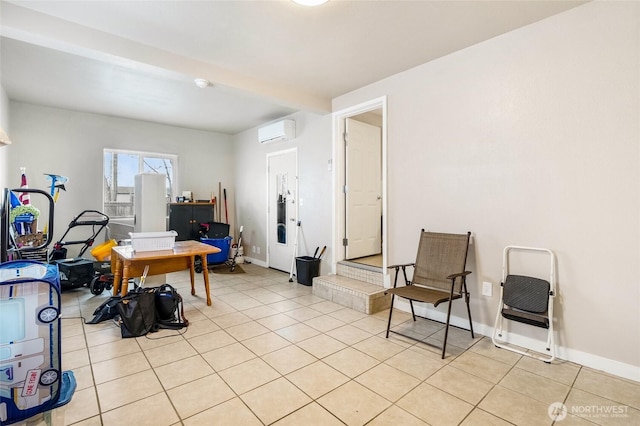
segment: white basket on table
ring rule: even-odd
[[[135,252],[169,250],[173,249],[177,232],[175,231],[163,231],[161,232],[148,232],[130,233],[132,249]]]

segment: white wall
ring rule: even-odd
[[[299,207],[299,219],[301,223],[298,252],[301,255],[312,255],[315,247],[328,245],[321,266],[321,273],[329,273],[330,267],[326,260],[331,258],[331,213],[332,209],[331,172],[326,165],[331,158],[331,115],[321,116],[309,113],[298,113],[287,117],[296,120],[296,138],[290,141],[259,144],[257,127],[234,136],[236,169],[237,215],[237,223],[244,226],[243,238],[245,253],[259,263],[266,264],[267,244],[266,226],[267,216],[267,181],[266,154],[297,147],[299,168],[298,186],[299,190],[298,200],[303,199],[303,205]],[[260,247],[260,254],[250,253],[247,249],[253,246]]]
[[[11,133],[9,127],[9,100],[3,87],[0,84],[0,128],[4,129],[4,130],[11,139]],[[7,146],[3,147],[0,146],[0,190],[2,190],[9,185],[8,181],[9,177],[8,148]],[[2,197],[0,193],[0,202]]]
[[[557,254],[560,297],[556,299],[557,327],[563,357],[595,364],[601,356],[612,369],[640,380],[640,159],[640,39],[639,34],[640,4],[633,2],[608,2],[587,4],[392,77],[333,100],[334,111],[384,95],[388,95],[389,221],[390,263],[414,258],[419,228],[452,232],[473,231],[475,238],[470,266],[473,320],[491,326],[498,301],[496,286],[492,298],[480,296],[482,281],[500,282],[502,248],[510,244],[550,248]],[[461,303],[453,312],[462,319],[466,316]],[[526,336],[539,336],[529,328],[517,330]]]
[[[8,153],[11,166],[9,172],[9,186],[20,186],[20,166],[26,166],[29,187],[48,190],[47,181],[43,173],[54,173],[70,177],[66,192],[62,192],[56,205],[55,218],[54,241],[58,239],[67,228],[69,221],[83,210],[90,209],[102,210],[103,148],[124,149],[179,155],[178,194],[185,190],[192,190],[196,199],[210,199],[211,192],[217,191],[219,181],[228,186],[233,180],[234,170],[233,153],[230,136],[222,134],[156,124],[15,102],[10,102],[13,145],[4,148]]]

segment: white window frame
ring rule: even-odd
[[[144,151],[128,150],[105,148],[103,151],[103,207],[103,211],[111,210],[105,205],[109,202],[105,193],[108,189],[108,185],[106,179],[106,171],[107,154],[122,154],[138,156],[138,170],[136,174],[145,172],[144,167],[144,158],[157,158],[169,160],[171,163],[172,176],[171,177],[171,192],[168,196],[168,202],[174,199],[178,185],[177,179],[178,173],[178,156],[174,154],[161,153]],[[133,200],[131,200],[131,214],[119,215],[110,215],[110,217],[124,219],[133,218]],[[131,194],[134,195],[134,188],[131,186]],[[126,202],[122,204],[127,204]]]

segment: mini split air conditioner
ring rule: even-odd
[[[290,119],[286,119],[284,120],[278,121],[265,126],[258,129],[258,136],[260,144],[271,142],[289,140],[295,138],[295,121]]]

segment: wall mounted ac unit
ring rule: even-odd
[[[260,144],[276,141],[281,141],[293,139],[295,138],[295,121],[290,119],[285,119],[265,126],[258,129],[258,136]]]

